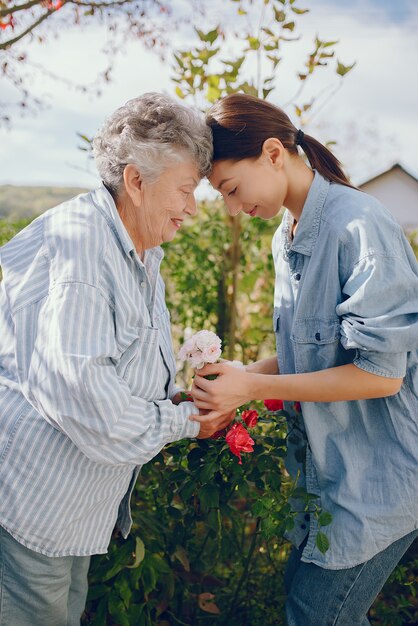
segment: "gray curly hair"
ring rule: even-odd
[[[93,142],[93,153],[99,173],[104,183],[116,193],[121,189],[124,167],[130,163],[136,165],[147,182],[154,182],[166,168],[175,163],[191,159],[195,162],[201,177],[206,176],[210,171],[213,151],[211,131],[198,112],[161,93],[149,92],[129,101],[108,117],[95,136]]]

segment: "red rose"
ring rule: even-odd
[[[232,453],[239,458],[239,464],[242,464],[241,456],[241,452],[253,452],[253,448],[254,442],[247,430],[242,423],[234,423],[227,433],[225,439]]]
[[[252,428],[256,426],[258,421],[258,412],[255,410],[244,410],[241,416],[248,428]]]
[[[301,413],[302,411],[300,402],[295,402],[293,406],[293,407],[295,411],[296,412]]]
[[[264,406],[270,411],[278,411],[283,410],[284,406],[284,404],[282,400],[278,399],[270,399],[264,401]]]

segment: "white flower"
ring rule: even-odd
[[[217,361],[221,354],[221,339],[214,333],[211,331],[203,330],[198,332],[191,337],[184,343],[179,352],[179,358],[184,361],[186,361],[195,369],[199,369],[203,367],[205,363],[213,363]]]

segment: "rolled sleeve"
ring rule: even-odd
[[[336,311],[341,320],[340,339],[344,349],[355,349],[357,353],[354,364],[361,369],[384,377],[401,378],[406,374],[407,353],[418,347],[418,276],[410,265],[406,257],[385,255],[371,254],[357,263],[343,286],[343,295],[345,299],[337,306]]]
[[[356,357],[353,362],[357,367],[367,372],[381,376],[391,378],[402,378],[406,375],[407,359],[407,353],[402,353],[390,354],[390,358],[388,358],[388,353],[383,353],[359,350]]]

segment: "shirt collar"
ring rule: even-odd
[[[291,213],[287,210],[283,219],[284,223],[283,233],[284,235],[284,249],[287,255],[296,252],[310,256],[315,245],[319,233],[321,217],[323,208],[328,192],[330,184],[318,171],[314,170],[315,174],[302,210],[301,216],[293,240],[291,239],[291,235],[293,220]]]
[[[93,201],[95,205],[106,217],[109,225],[115,233],[126,255],[136,258],[140,265],[144,265],[136,251],[134,244],[125,227],[120,216],[113,198],[111,194],[102,182],[101,186],[92,192]],[[160,262],[164,256],[164,252],[160,246],[145,251],[144,259],[150,262],[156,261]]]

